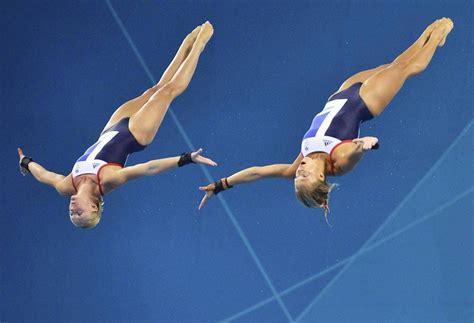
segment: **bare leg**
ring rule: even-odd
[[[138,111],[151,97],[155,92],[165,84],[170,81],[191,50],[193,44],[202,26],[197,26],[191,33],[186,36],[172,61],[157,84],[147,90],[142,94],[140,96],[126,102],[119,107],[113,114],[104,128],[105,130],[123,118],[130,117]]]
[[[427,27],[420,37],[406,50],[394,60],[394,62],[406,60],[412,56],[423,47],[423,46],[428,40],[431,33],[434,28],[439,22],[439,20],[437,20]],[[365,70],[358,73],[345,80],[337,92],[344,90],[354,84],[360,82],[364,82],[373,75],[379,72],[389,66],[391,64],[385,64],[373,69]]]
[[[139,143],[146,145],[152,141],[155,136],[168,109],[171,102],[185,90],[191,80],[196,68],[200,55],[213,33],[213,26],[207,21],[202,27],[198,35],[188,56],[183,62],[169,82],[166,83],[153,94],[146,104],[144,104],[139,111],[130,118],[129,128]]]
[[[378,67],[371,69],[362,71],[353,75],[343,82],[337,92],[343,91],[344,90],[356,83],[360,82],[364,83],[363,82],[376,73],[377,73],[389,65],[387,63],[386,65],[382,65]]]
[[[372,76],[365,81],[360,90],[360,95],[373,115],[377,116],[381,114],[389,103],[401,88],[407,79],[424,71],[430,62],[436,50],[452,29],[453,25],[450,19],[445,18],[440,20],[439,24],[434,27],[425,44],[419,49],[410,57],[402,54],[392,63],[388,66]]]

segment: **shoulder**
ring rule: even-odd
[[[126,177],[121,166],[115,165],[108,165],[107,167],[103,167],[98,174],[98,178],[103,192],[105,194],[126,183]]]
[[[63,196],[69,196],[73,195],[77,192],[76,191],[73,185],[72,179],[72,175],[70,173],[69,175],[65,177],[55,185],[55,188],[58,193]]]
[[[302,153],[300,152],[292,164],[287,164],[285,168],[282,171],[282,176],[291,179],[295,177],[296,171],[300,164],[303,158],[304,158]]]
[[[343,158],[352,155],[356,150],[357,152],[358,145],[350,140],[344,140],[335,146],[330,153],[331,157],[331,158],[336,159]]]
[[[331,152],[331,160],[333,161],[335,169],[335,176],[343,175],[355,168],[355,167],[363,156],[363,151],[361,150],[359,145],[350,141],[341,144],[337,147]]]

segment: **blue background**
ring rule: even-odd
[[[0,13],[2,42],[1,67],[1,145],[4,155],[1,163],[0,220],[0,321],[25,321],[219,321],[360,321],[469,322],[473,320],[473,168],[474,164],[473,89],[473,3],[469,1],[422,1],[113,1],[110,6],[104,1],[34,1],[2,2]],[[196,209],[202,196],[197,187],[210,181],[197,165],[131,183],[107,197],[101,225],[92,230],[79,230],[71,225],[67,212],[68,199],[59,198],[55,191],[17,173],[17,146],[49,169],[67,175],[78,156],[93,143],[116,107],[153,85],[113,16],[114,9],[154,78],[159,79],[186,34],[206,20],[212,21],[216,32],[201,57],[198,69],[187,91],[173,103],[172,109],[194,146],[205,148],[205,153],[218,162],[220,167],[208,170],[215,180],[245,167],[293,161],[299,151],[300,141],[315,114],[322,109],[328,96],[351,74],[389,62],[410,45],[433,20],[447,15],[456,23],[444,47],[438,50],[426,72],[408,81],[382,116],[364,125],[360,134],[380,137],[381,149],[368,155],[355,172],[335,180],[341,187],[333,192],[329,229],[320,210],[305,209],[295,200],[292,181],[274,179],[238,187],[211,201],[201,212]],[[129,157],[129,164],[180,154],[191,149],[168,114],[154,142],[145,151]]]

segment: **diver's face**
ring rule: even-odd
[[[85,196],[77,195],[73,195],[70,200],[69,209],[70,218],[72,223],[76,226],[81,226],[82,221],[86,221],[92,217],[94,217],[92,213],[98,211],[98,207],[89,197]]]
[[[295,188],[304,187],[313,185],[319,181],[324,181],[325,179],[324,171],[321,165],[314,160],[308,157],[304,157],[301,162],[296,172],[295,177]]]

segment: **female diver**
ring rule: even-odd
[[[344,82],[336,93],[330,97],[323,110],[316,115],[309,129],[303,137],[300,154],[292,164],[277,164],[260,167],[256,166],[245,169],[199,189],[206,192],[200,204],[199,209],[212,197],[220,192],[236,185],[270,177],[279,177],[294,179],[296,196],[305,207],[323,208],[326,220],[329,209],[328,203],[329,193],[335,185],[326,181],[328,176],[341,176],[354,169],[365,153],[369,150],[378,148],[378,139],[374,137],[367,137],[359,138],[359,124],[380,115],[401,88],[407,79],[422,72],[429,64],[437,48],[443,46],[447,36],[453,27],[452,19],[444,18],[433,22],[414,43],[391,63],[355,74]]]
[[[29,171],[40,182],[54,187],[58,193],[64,196],[71,196],[69,207],[71,221],[76,227],[87,228],[96,227],[101,217],[103,202],[102,196],[134,179],[144,176],[154,175],[176,167],[192,163],[198,163],[215,166],[216,162],[201,156],[201,149],[194,152],[175,157],[154,160],[125,168],[126,161],[129,154],[142,150],[152,142],[172,101],[186,89],[194,73],[201,53],[213,34],[213,27],[208,21],[192,31],[184,40],[177,53],[158,83],[146,91],[140,96],[125,103],[116,110],[109,120],[96,143],[89,148],[85,152],[76,162],[70,175],[65,176],[48,171],[29,157],[25,157],[21,148],[18,149],[20,160],[20,170],[24,175]]]

